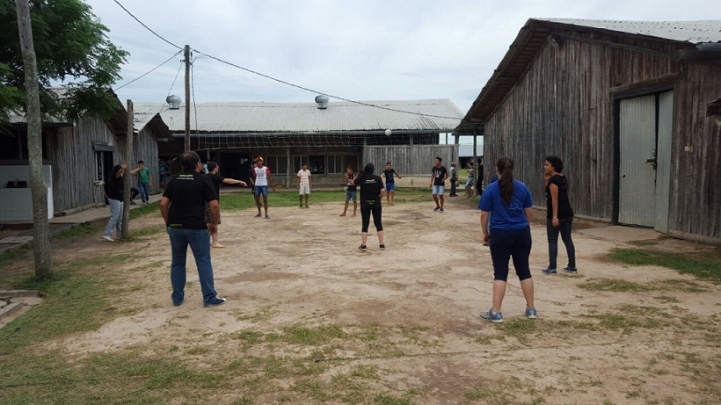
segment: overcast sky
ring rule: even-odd
[[[185,45],[255,71],[322,92],[354,100],[388,100],[446,98],[452,100],[464,115],[528,18],[564,18],[638,20],[688,20],[719,19],[708,8],[716,2],[705,0],[661,0],[651,1],[583,0],[530,1],[450,0],[441,1],[381,0],[118,0],[132,13],[151,28],[177,45]],[[315,94],[271,81],[203,57],[194,61],[195,95],[197,101],[249,101],[284,102],[313,101]],[[117,87],[139,76],[171,57],[178,50],[156,37],[136,22],[112,0],[86,0],[102,23],[109,27],[109,39],[130,53]],[[118,91],[121,100],[162,102],[168,94],[182,60],[181,55],[144,78]],[[183,75],[182,71],[171,93],[183,97]]]

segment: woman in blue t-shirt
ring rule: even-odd
[[[503,322],[501,307],[505,294],[509,269],[509,260],[512,256],[514,265],[526,303],[525,315],[531,319],[535,319],[537,314],[534,304],[534,287],[529,266],[529,259],[532,243],[530,228],[533,201],[529,190],[525,184],[513,178],[514,161],[507,157],[501,157],[495,165],[499,180],[488,185],[484,191],[478,207],[481,211],[481,225],[485,244],[489,242],[494,271],[492,308],[479,314],[481,318],[498,323]],[[490,227],[494,238],[490,238],[488,224],[490,212]]]

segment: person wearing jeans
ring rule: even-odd
[[[116,237],[119,238],[121,233],[124,193],[124,176],[127,166],[124,162],[112,168],[106,185],[106,194],[108,199],[110,210],[110,216],[102,238],[110,242],[114,242],[112,235],[114,229],[116,232]]]
[[[549,254],[549,266],[541,272],[547,275],[557,275],[558,234],[560,233],[566,249],[569,264],[562,270],[571,274],[577,274],[575,258],[575,248],[571,236],[574,213],[568,197],[568,178],[562,174],[563,168],[563,161],[558,156],[547,156],[544,165],[544,176],[546,180],[546,186],[545,191],[547,203],[547,231]]]
[[[142,204],[149,204],[149,190],[153,183],[150,180],[150,169],[145,166],[144,161],[140,160],[137,168],[131,171],[132,175],[138,174],[138,186],[141,197]]]
[[[218,225],[220,216],[217,192],[210,178],[203,174],[203,168],[197,153],[190,151],[184,153],[181,158],[183,172],[168,182],[160,204],[160,210],[166,224],[171,246],[171,281],[172,291],[171,298],[174,306],[180,306],[185,300],[184,290],[186,279],[186,261],[187,247],[190,247],[196,262],[203,299],[203,306],[208,307],[226,304],[225,298],[219,298],[215,292],[213,270],[210,255],[210,243],[205,216],[207,203],[211,219],[211,225]]]

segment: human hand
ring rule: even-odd
[[[490,235],[488,233],[484,233],[483,238],[483,242],[486,246],[489,243],[490,239]]]
[[[555,227],[559,227],[560,225],[560,220],[557,218],[553,218],[552,221],[552,225],[555,229]]]
[[[121,169],[123,169],[123,170],[127,168],[127,164],[123,162],[123,163],[120,164]]]

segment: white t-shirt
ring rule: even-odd
[[[258,167],[254,168],[255,172],[255,185],[258,186],[268,186],[268,177],[270,174],[270,170],[268,167],[262,166],[263,167]]]
[[[308,170],[300,170],[297,174],[297,175],[300,179],[300,185],[309,185],[310,183],[309,179],[312,173]]]

